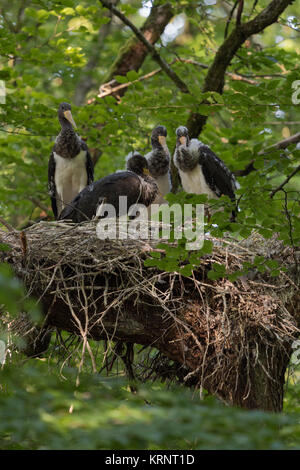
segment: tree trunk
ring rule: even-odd
[[[110,83],[111,86],[115,86],[118,82],[113,79],[117,75],[125,76],[131,70],[138,71],[143,63],[148,53],[148,49],[140,41],[136,36],[132,36],[128,40],[120,52],[104,80],[104,83]],[[146,20],[140,31],[150,44],[152,45],[157,42],[173,15],[173,10],[170,4],[167,3],[162,5],[153,5],[150,15]],[[126,88],[124,88],[117,93],[121,96],[126,92]]]

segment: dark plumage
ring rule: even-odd
[[[49,160],[48,169],[48,187],[51,198],[52,210],[56,219],[66,204],[70,203],[77,194],[86,186],[93,182],[94,174],[92,160],[86,144],[77,134],[74,130],[76,126],[71,113],[71,106],[67,103],[61,103],[58,110],[58,118],[61,125],[61,131],[57,137]]]
[[[158,192],[158,188],[154,179],[150,176],[147,161],[143,156],[134,151],[129,157],[127,161],[127,171],[121,171],[104,177],[93,183],[81,191],[78,195],[62,212],[59,219],[70,219],[76,223],[91,219],[96,216],[98,208],[104,203],[113,205],[116,211],[116,215],[119,216],[127,214],[130,207],[137,203],[145,205],[147,207],[152,204]],[[127,204],[120,204],[119,196],[127,196]]]
[[[161,204],[166,202],[163,197],[171,191],[170,164],[170,155],[169,150],[166,143],[167,131],[164,126],[159,125],[152,131],[151,140],[152,150],[147,154],[145,156],[148,162],[149,168],[151,174],[155,179],[157,183],[159,190],[159,194],[155,201],[156,204]]]
[[[234,176],[221,159],[217,157],[213,151],[206,145],[197,139],[189,139],[187,127],[180,126],[176,131],[177,137],[176,149],[174,156],[174,162],[179,171],[183,188],[186,192],[198,194],[207,194],[209,198],[217,198],[223,195],[228,195],[233,202],[235,199],[235,191],[239,186]]]
[[[166,143],[167,131],[164,126],[157,126],[152,132],[151,139],[152,151],[145,155],[145,156],[148,161],[149,169],[152,176],[156,178],[169,174],[170,155],[169,150]]]

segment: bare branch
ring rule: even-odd
[[[40,200],[38,198],[30,196],[28,199],[35,205],[38,207],[48,215],[51,213],[50,209]]]

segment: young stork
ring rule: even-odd
[[[211,199],[219,198],[223,195],[227,195],[234,203],[235,199],[235,190],[240,187],[234,176],[221,159],[217,157],[213,151],[206,145],[197,139],[189,139],[188,130],[185,126],[180,126],[176,131],[177,138],[176,147],[174,155],[174,165],[178,168],[181,179],[183,189],[188,193],[205,194]]]
[[[52,208],[55,218],[57,219],[64,207],[71,202],[82,189],[93,182],[93,165],[87,145],[77,134],[74,130],[76,125],[72,116],[70,103],[61,103],[58,110],[58,117],[61,127],[61,131],[57,137],[49,160],[48,169],[48,186],[51,199]]]
[[[156,205],[157,204],[167,203],[163,197],[171,191],[170,164],[170,155],[169,150],[166,143],[167,131],[164,126],[158,125],[152,132],[151,139],[152,151],[145,155],[145,157],[148,161],[149,168],[151,176],[156,180],[159,190],[159,194],[155,201]]]
[[[113,205],[116,211],[116,215],[119,216],[127,214],[130,207],[135,204],[142,204],[148,207],[155,199],[158,193],[158,188],[156,182],[149,174],[147,159],[137,152],[132,152],[127,161],[127,171],[120,171],[106,176],[94,182],[82,190],[72,202],[64,209],[60,215],[59,220],[69,219],[77,223],[91,219],[96,216],[99,208],[103,203]],[[127,196],[127,205],[120,206],[119,196]]]

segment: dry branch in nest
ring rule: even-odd
[[[254,232],[249,239],[239,242],[228,239],[220,240],[212,239],[214,246],[213,253],[202,258],[199,266],[190,277],[184,277],[176,272],[163,272],[154,267],[144,267],[144,260],[155,246],[153,242],[138,240],[98,240],[94,221],[77,225],[53,222],[41,222],[26,230],[21,238],[17,232],[0,232],[0,240],[10,245],[11,250],[2,254],[3,260],[13,265],[16,275],[22,279],[29,295],[36,296],[45,316],[43,332],[48,327],[73,333],[82,338],[82,368],[84,355],[89,353],[95,371],[100,370],[89,343],[90,339],[111,342],[135,343],[158,350],[156,360],[149,356],[149,361],[137,369],[142,377],[150,377],[171,361],[178,377],[186,383],[193,383],[206,389],[228,403],[253,408],[280,410],[282,406],[284,375],[290,357],[291,345],[299,333],[300,319],[299,291],[295,260],[299,255],[276,239],[266,240]],[[213,281],[206,278],[213,262],[223,264],[229,273],[242,268],[245,262],[252,262],[257,255],[277,260],[286,269],[275,278],[253,271],[233,283],[226,279]],[[117,350],[111,352],[117,355]]]

